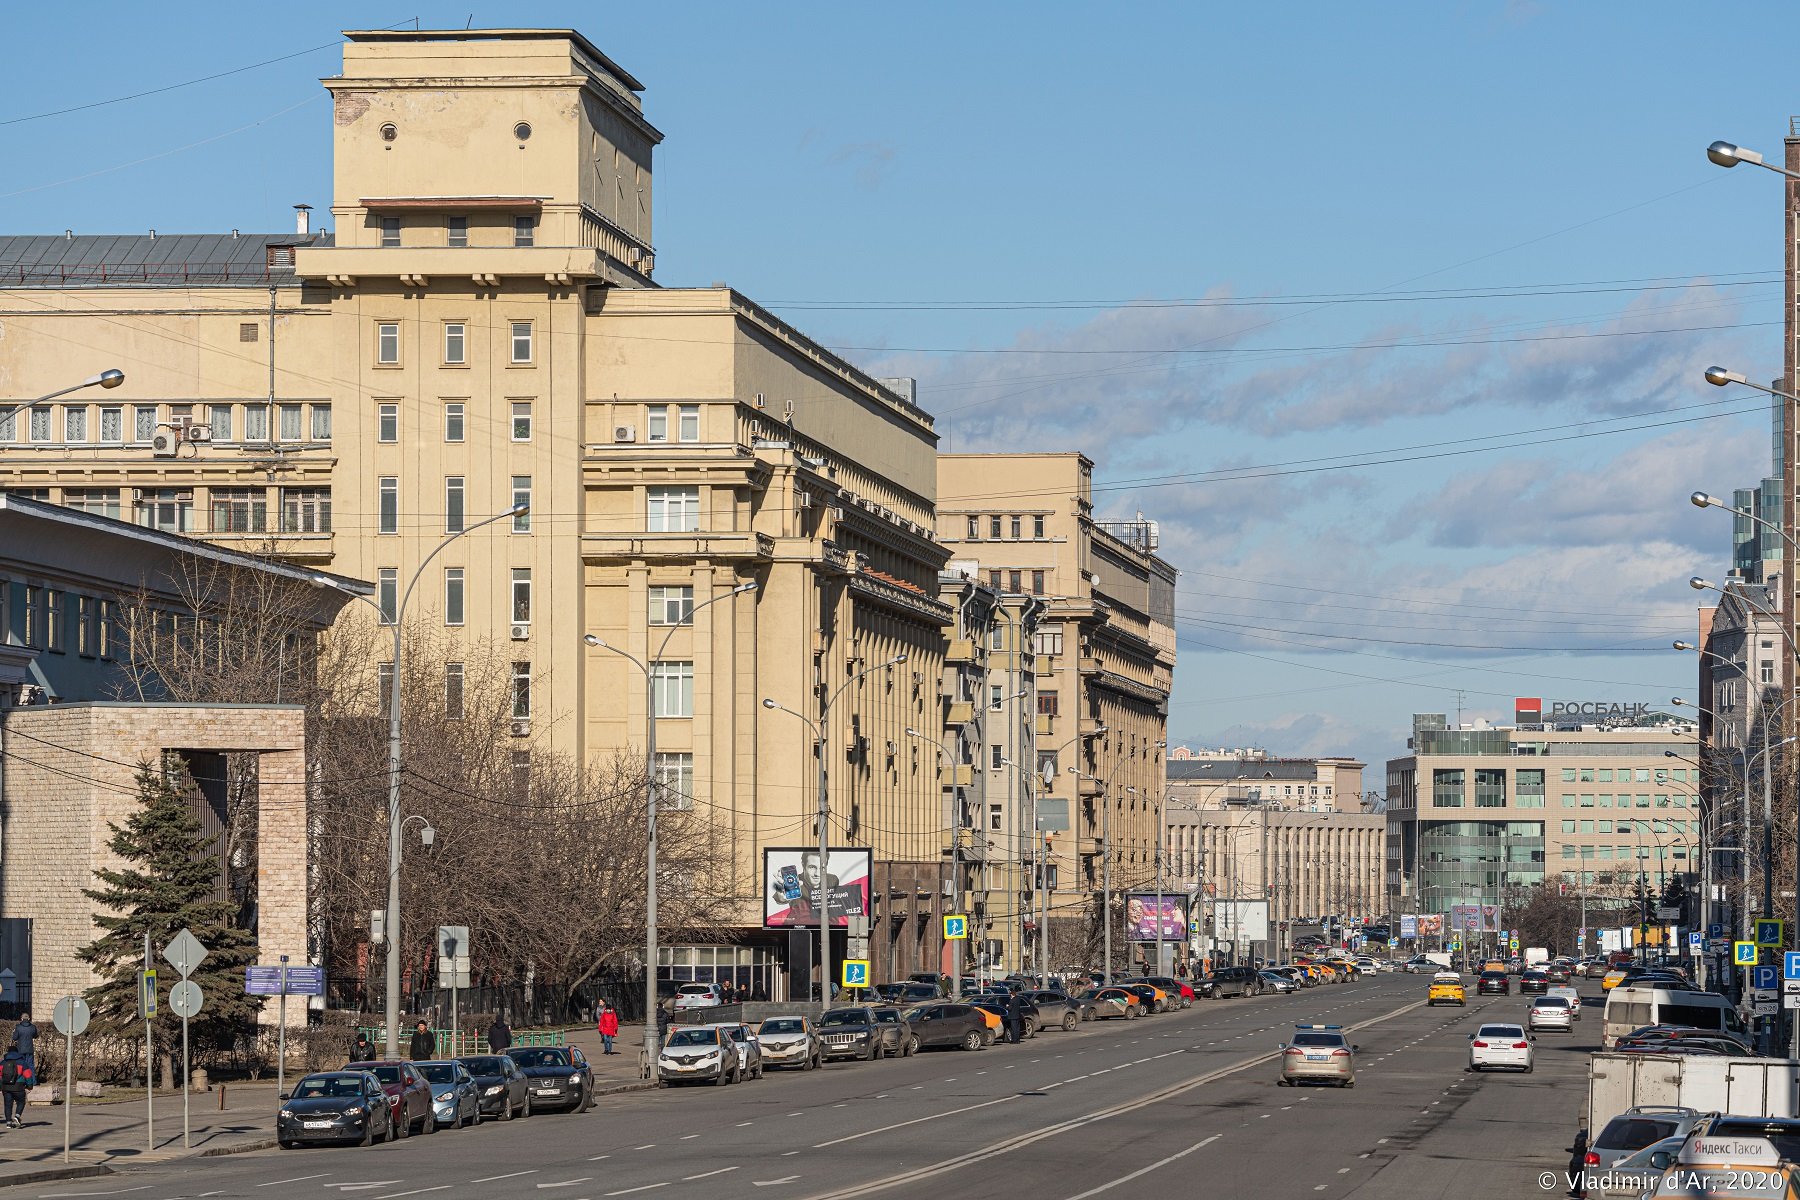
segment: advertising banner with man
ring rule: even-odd
[[[1187,936],[1186,896],[1165,893],[1160,896],[1152,893],[1127,895],[1126,900],[1126,939],[1135,942],[1159,940],[1158,917],[1160,912],[1161,940],[1174,940]]]
[[[871,858],[869,849],[830,849],[828,860],[822,864],[817,848],[770,848],[764,850],[764,925],[767,929],[817,926],[822,889],[829,889],[830,923],[833,928],[847,928],[851,917],[869,916]]]
[[[1444,933],[1445,923],[1443,914],[1417,914],[1416,919],[1417,937],[1438,937]]]

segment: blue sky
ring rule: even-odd
[[[1767,381],[1780,372],[1781,196],[1774,174],[1709,166],[1704,146],[1721,137],[1777,154],[1799,104],[1765,60],[1792,32],[1792,6],[1749,3],[1722,14],[1678,4],[1098,5],[458,5],[83,5],[81,40],[53,5],[11,15],[9,71],[0,85],[0,227],[7,232],[288,229],[292,203],[329,204],[329,108],[317,78],[335,73],[338,29],[398,24],[576,26],[646,84],[646,114],[668,135],[656,158],[658,278],[671,285],[727,281],[881,374],[914,374],[953,448],[1081,448],[1098,460],[1103,511],[1159,517],[1180,582],[1181,658],[1171,740],[1365,757],[1373,790],[1421,710],[1509,717],[1513,695],[1662,702],[1693,685],[1693,661],[1665,647],[1694,624],[1690,573],[1719,577],[1727,564],[1730,519],[1685,504],[1694,487],[1725,494],[1768,470],[1767,412],[1698,380],[1712,361]],[[61,115],[41,115],[222,73],[227,77]],[[1402,446],[1407,462],[1343,470],[1344,462]]]

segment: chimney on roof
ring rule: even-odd
[[[156,236],[156,232],[153,228],[148,231],[150,240],[155,240]]]
[[[72,240],[72,229],[65,229],[65,240]]]
[[[311,206],[303,203],[293,206],[296,213],[296,233],[303,237],[310,236],[310,216]]]
[[[240,231],[236,228],[231,229],[231,236],[233,240],[238,240],[240,236]]]

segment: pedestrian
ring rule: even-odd
[[[353,1044],[349,1061],[353,1063],[373,1061],[376,1057],[375,1048],[366,1033],[359,1031]]]
[[[608,1055],[614,1054],[614,1040],[619,1031],[619,1023],[617,1011],[606,1002],[602,1000],[597,1025],[597,1030],[603,1042],[603,1054]]]
[[[35,1077],[35,1039],[39,1031],[33,1022],[29,1012],[22,1012],[13,1032],[13,1039],[17,1044],[20,1055]]]
[[[4,1110],[0,1117],[8,1127],[21,1128],[27,1092],[35,1084],[33,1064],[23,1056],[16,1038],[9,1043],[4,1056],[0,1058],[0,1096],[4,1101]]]
[[[727,980],[721,982],[718,988],[722,1005],[729,1005],[735,1002],[735,994],[733,985],[731,981]]]
[[[512,1034],[502,1015],[497,1014],[486,1034],[486,1039],[492,1054],[502,1054],[512,1045]]]
[[[1021,1040],[1022,1026],[1024,1018],[1024,1001],[1022,993],[1013,992],[1006,1001],[1006,1030],[1008,1042],[1017,1045]]]
[[[1582,1124],[1571,1147],[1568,1174],[1569,1191],[1568,1196],[1573,1200],[1583,1200],[1586,1194],[1586,1159],[1589,1142],[1587,1126]]]
[[[430,1031],[425,1020],[421,1019],[417,1022],[409,1044],[409,1056],[415,1061],[435,1058],[436,1038]]]

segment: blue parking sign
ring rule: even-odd
[[[1783,960],[1783,978],[1789,980],[1800,980],[1800,952],[1790,951],[1784,953]]]
[[[1755,989],[1777,990],[1779,986],[1778,969],[1775,964],[1765,964],[1756,966],[1751,969],[1751,986]]]
[[[1720,923],[1710,923],[1707,928],[1707,937],[1715,941],[1724,935],[1724,926]]]

